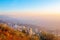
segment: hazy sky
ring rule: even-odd
[[[60,13],[60,0],[0,0],[0,12],[53,12],[56,13],[56,12]],[[12,14],[13,13],[11,13],[11,14]]]
[[[29,17],[33,18],[36,17],[34,18],[43,17],[49,17],[49,16],[53,17],[53,15],[56,19],[56,17],[59,18],[60,16],[60,0],[0,0],[0,15],[3,15],[1,14],[6,15],[12,15],[16,17],[20,17],[18,16],[22,17],[26,17],[30,18]]]

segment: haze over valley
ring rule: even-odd
[[[59,22],[60,18],[59,20],[58,16],[56,17],[53,15],[49,15],[48,17],[48,15],[44,17],[45,16],[38,16],[37,18],[33,17],[31,19],[31,15],[29,19],[29,15],[28,18],[24,17],[13,17],[15,16],[11,17],[13,16],[0,15],[0,20],[1,20],[8,23],[10,23],[20,24],[25,25],[23,24],[27,25],[26,24],[31,26],[32,28],[36,28],[40,30],[44,30],[52,32],[57,34],[57,31],[59,35],[60,33],[60,20]],[[35,26],[32,26],[33,25]]]

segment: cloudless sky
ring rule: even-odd
[[[15,11],[55,11],[59,12],[60,10],[60,0],[0,0],[0,12],[9,11],[9,12],[13,11],[17,12]]]
[[[51,8],[55,8],[55,9],[59,7],[60,9],[60,1],[58,0],[0,0],[0,11],[7,11],[7,10],[11,11],[14,10],[12,11],[24,10],[33,10],[31,9],[35,10],[38,9],[36,10],[40,9],[38,10],[45,8],[43,9]]]

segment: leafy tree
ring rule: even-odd
[[[40,36],[41,40],[54,40],[55,36],[53,34],[45,32],[41,32],[41,35]]]

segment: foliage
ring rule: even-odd
[[[45,32],[38,33],[40,34],[38,35],[36,34],[31,36],[26,34],[27,33],[23,30],[24,31],[19,31],[9,27],[9,26],[4,24],[0,24],[0,40],[56,40],[56,37],[52,34]]]

